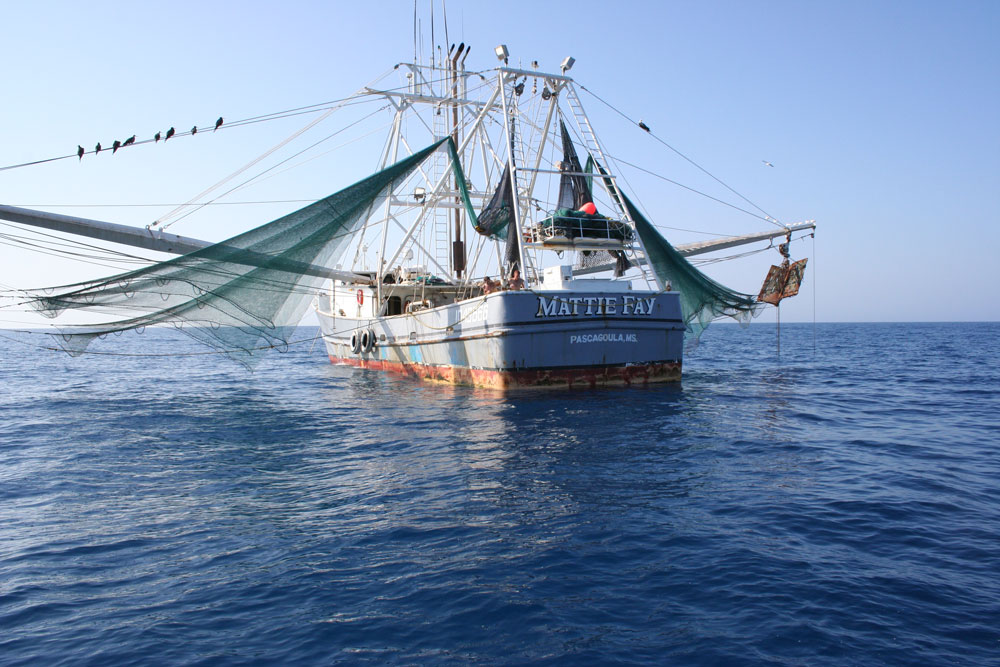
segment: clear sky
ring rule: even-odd
[[[819,321],[1000,320],[1000,301],[992,293],[1000,283],[1000,2],[544,2],[540,1],[468,2],[448,0],[449,41],[471,44],[470,69],[494,68],[493,46],[506,42],[514,65],[536,61],[553,72],[567,54],[576,57],[573,78],[632,118],[641,118],[661,137],[784,223],[814,218],[820,226],[816,239],[794,244],[792,256],[813,258],[802,295],[782,305],[782,321],[812,321],[814,304]],[[344,97],[413,54],[413,1],[374,2],[5,3],[0,55],[0,166],[59,156],[136,133],[142,140],[160,129],[210,125],[218,116],[240,119]],[[111,205],[185,202],[304,124],[301,118],[188,138],[0,173],[0,202],[142,226],[170,209]],[[734,234],[767,229],[766,223],[636,172],[628,181],[657,225],[677,244],[706,238],[677,228]],[[738,199],[592,98],[583,98],[610,153],[741,206]],[[378,156],[350,149],[304,173],[272,181],[260,192],[240,193],[238,199],[316,199],[371,173]],[[40,287],[113,272],[68,262],[0,244],[0,286]],[[286,204],[266,207],[219,207],[170,228],[177,233],[216,241],[299,206]],[[706,268],[716,280],[755,294],[769,264],[780,259],[774,251]],[[419,0],[425,52],[430,44],[429,1]],[[438,0],[436,38],[445,44]]]

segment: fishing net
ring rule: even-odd
[[[43,314],[53,318],[68,310],[111,313],[120,319],[95,325],[62,327],[53,337],[71,354],[81,354],[92,340],[103,335],[158,325],[172,325],[193,338],[248,366],[253,362],[256,350],[285,347],[317,290],[330,275],[320,267],[331,266],[372,211],[432,153],[447,141],[457,176],[461,174],[451,139],[446,138],[340,191],[281,218],[217,244],[148,267],[102,279],[30,292],[30,305]]]
[[[623,192],[621,202],[633,222],[645,249],[650,266],[663,284],[680,293],[682,316],[686,325],[685,337],[689,348],[695,348],[703,331],[714,320],[720,317],[727,316],[747,325],[763,306],[753,296],[732,290],[711,279],[691,264],[672,246],[640,212]],[[612,197],[619,202],[618,195],[606,171],[600,164],[596,165]]]
[[[466,209],[470,221],[479,234],[501,240],[505,240],[504,262],[509,267],[514,267],[519,263],[520,253],[520,246],[517,234],[510,234],[511,224],[514,220],[515,193],[517,189],[516,172],[512,172],[510,167],[513,162],[513,147],[511,149],[511,162],[506,165],[493,195],[488,203],[477,216],[472,209],[467,192],[463,193],[466,203]],[[511,117],[509,128],[511,148],[514,144],[516,127]],[[454,160],[457,174],[460,170],[458,161]]]
[[[558,202],[558,208],[575,211],[581,210],[587,202],[592,202],[592,196],[588,177],[583,175],[583,170],[575,149],[564,122],[560,121],[563,152],[563,159],[560,165],[560,186]]]
[[[503,240],[507,239],[509,226],[513,219],[513,212],[514,202],[509,164],[504,170],[498,185],[488,203],[475,219],[474,228],[479,234]]]
[[[711,279],[692,265],[652,226],[627,197],[623,195],[625,206],[634,223],[645,248],[648,260],[655,273],[665,285],[669,284],[672,289],[680,292],[682,314],[687,328],[686,337],[690,346],[695,346],[705,328],[715,319],[726,315],[746,325],[751,320],[762,306],[753,296],[732,290]]]

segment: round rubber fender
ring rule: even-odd
[[[361,333],[360,342],[360,348],[362,353],[366,353],[370,352],[374,345],[374,337],[375,339],[374,331],[370,329],[366,329]]]
[[[356,330],[352,335],[350,343],[352,352],[356,354],[360,353],[362,346],[362,334]]]

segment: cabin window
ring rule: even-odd
[[[402,314],[403,311],[401,298],[397,296],[388,297],[387,314],[390,316]]]

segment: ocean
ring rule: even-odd
[[[783,324],[780,357],[773,325],[712,325],[686,362],[681,386],[504,394],[427,383],[328,364],[320,345],[304,343],[267,355],[253,373],[219,356],[169,356],[202,349],[170,329],[123,336],[79,358],[31,347],[48,339],[21,335],[0,337],[0,665],[114,664],[401,664],[986,665],[1000,662],[1000,324]]]

